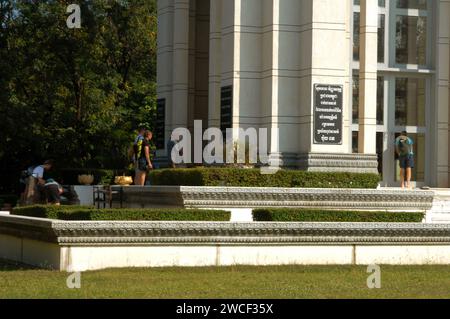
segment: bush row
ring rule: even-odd
[[[303,209],[285,209],[257,209],[253,210],[253,217],[254,221],[276,222],[378,222],[419,223],[423,221],[425,214],[423,213],[400,213],[378,212],[348,211],[313,210]]]
[[[201,221],[230,221],[231,213],[226,211],[206,210],[169,209],[96,209],[92,207],[76,206],[63,206],[57,207],[53,206],[35,205],[37,206],[19,207],[14,209],[12,214],[17,215],[42,218],[65,220],[98,221],[104,220],[111,221]]]
[[[219,168],[193,168],[191,169],[168,169],[152,171],[149,176],[152,185],[177,186],[219,186],[242,187],[263,187],[302,188],[335,188],[372,189],[376,188],[381,180],[378,174],[338,173],[309,172],[294,170],[282,170],[273,175],[262,175],[259,169]]]

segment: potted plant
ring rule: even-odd
[[[133,178],[130,176],[116,176],[115,179],[115,184],[122,186],[130,186],[133,182]]]
[[[94,176],[89,174],[78,175],[78,182],[82,185],[88,186],[92,184],[93,184],[94,180]]]

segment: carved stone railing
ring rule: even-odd
[[[202,208],[245,208],[268,207],[295,207],[341,209],[401,211],[426,211],[432,208],[434,191],[407,191],[387,189],[307,189],[285,188],[252,188],[230,187],[158,187],[130,187],[124,188],[125,205],[131,205],[145,207],[154,206]]]

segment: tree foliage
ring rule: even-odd
[[[17,175],[19,170],[33,163],[38,163],[45,158],[55,159],[59,166],[72,167],[122,168],[127,164],[126,151],[133,137],[133,130],[140,124],[151,125],[155,109],[156,47],[156,0],[106,0],[84,1],[80,2],[82,29],[69,29],[66,24],[67,14],[66,10],[71,1],[43,0],[39,1],[23,0],[0,0],[0,169]]]

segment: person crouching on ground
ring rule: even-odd
[[[413,148],[414,142],[408,135],[405,130],[396,140],[396,151],[399,157],[400,166],[401,170],[401,185],[402,189],[409,188],[407,189],[412,189],[411,179],[412,177],[412,170],[414,167],[414,155]]]
[[[146,131],[144,134],[144,138],[142,144],[140,152],[138,155],[137,166],[136,172],[135,185],[144,186],[146,181],[147,172],[153,168],[150,158],[150,142],[153,136],[151,131]]]
[[[61,186],[55,181],[47,176],[48,171],[52,169],[53,165],[53,161],[48,160],[42,165],[36,166],[33,171],[32,175],[36,181],[36,195],[37,193],[36,201],[42,203],[46,203],[54,205],[60,205],[60,196],[63,191]]]

